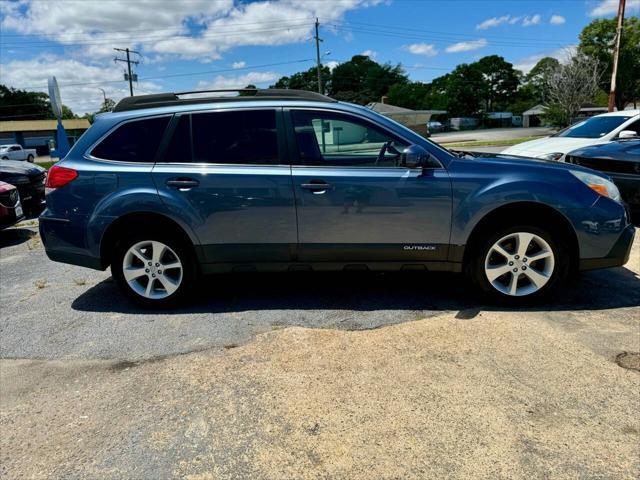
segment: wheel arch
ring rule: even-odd
[[[196,260],[201,260],[202,256],[200,248],[192,239],[182,226],[177,222],[169,217],[155,212],[143,212],[132,212],[119,217],[109,224],[102,235],[100,243],[100,257],[103,270],[110,266],[112,254],[119,240],[124,232],[143,231],[151,231],[155,229],[162,229],[163,232],[170,232],[178,238],[185,245],[191,248]]]
[[[553,235],[557,235],[567,240],[567,245],[571,254],[570,263],[572,271],[578,268],[580,256],[579,244],[576,232],[571,223],[563,213],[552,207],[541,203],[525,201],[521,201],[500,206],[484,215],[473,228],[467,240],[462,257],[463,265],[467,265],[478,247],[480,237],[508,223],[515,224],[528,224],[549,230]],[[524,217],[528,219],[524,222],[520,219]]]

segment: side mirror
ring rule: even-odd
[[[421,145],[413,144],[404,149],[401,156],[402,166],[409,168],[421,168],[434,166],[438,163]]]
[[[625,139],[636,138],[639,136],[638,135],[635,131],[631,130],[623,130],[618,134],[618,138],[621,139]]]

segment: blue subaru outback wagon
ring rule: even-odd
[[[541,297],[559,287],[572,271],[623,265],[628,259],[634,233],[616,187],[605,175],[576,165],[509,157],[480,158],[448,151],[395,122],[368,109],[309,92],[270,89],[245,91],[234,97],[217,94],[206,97],[172,93],[129,97],[117,104],[112,113],[100,115],[63,160],[50,169],[47,181],[47,207],[40,218],[40,232],[50,259],[101,270],[110,266],[117,282],[127,296],[145,305],[166,305],[185,296],[201,274],[240,271],[335,270],[420,270],[464,272],[481,291],[514,302]]]

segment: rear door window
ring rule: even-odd
[[[92,150],[91,155],[96,158],[115,161],[148,163],[154,162],[155,156],[170,118],[168,116],[131,121],[123,124],[105,138]]]
[[[278,135],[276,125],[276,110],[259,110],[225,111],[191,114],[191,120],[193,147],[193,162],[200,163],[231,164],[247,164],[260,165],[281,163],[278,148]]]

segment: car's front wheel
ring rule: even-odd
[[[157,234],[146,234],[133,236],[119,244],[116,248],[111,267],[112,273],[118,284],[127,296],[137,303],[149,307],[162,307],[174,304],[185,297],[194,281],[195,275],[195,270],[193,258],[188,247],[170,237]]]
[[[556,238],[543,228],[528,226],[518,226],[501,229],[487,236],[476,251],[470,263],[472,280],[485,292],[498,299],[510,302],[525,302],[543,297],[552,292],[567,279],[570,269],[570,256],[567,248],[561,238]]]

